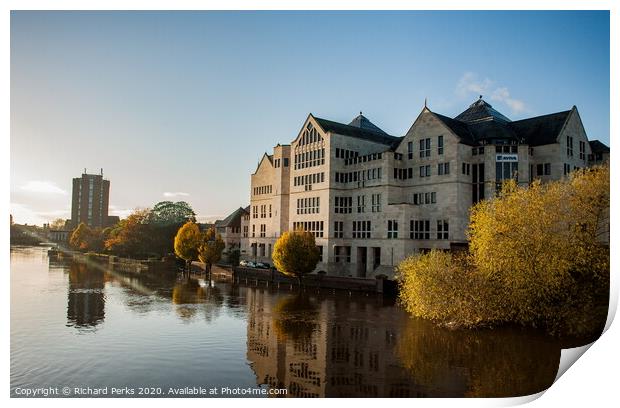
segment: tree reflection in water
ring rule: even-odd
[[[178,315],[182,320],[187,321],[191,320],[196,316],[199,311],[203,311],[204,319],[208,322],[218,317],[224,301],[220,288],[216,286],[209,286],[196,279],[182,279],[175,284],[172,291],[172,303],[176,305],[176,311]]]
[[[318,306],[307,294],[299,293],[295,295],[282,298],[275,306],[273,310],[274,327],[280,339],[283,340],[289,339],[295,342],[300,343],[306,342],[310,340],[313,333],[317,330]]]
[[[402,329],[395,351],[402,364],[409,370],[415,382],[432,390],[442,387],[455,390],[455,396],[462,395],[472,397],[505,397],[529,395],[545,390],[553,383],[559,366],[561,348],[557,342],[546,336],[517,328],[501,328],[482,330],[450,330],[438,327],[430,322],[418,319],[410,319]],[[464,386],[463,393],[456,392],[458,383]]]

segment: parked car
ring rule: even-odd
[[[256,268],[256,263],[255,263],[251,261],[247,261],[246,265],[244,266],[251,268]]]
[[[239,267],[240,266],[246,267],[248,263],[249,262],[245,260],[241,260],[239,263]]]
[[[258,262],[255,267],[261,269],[269,269],[270,267],[271,266],[267,263]]]

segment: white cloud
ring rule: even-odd
[[[456,91],[457,95],[461,97],[466,97],[473,93],[475,94],[482,95],[486,94],[493,84],[493,81],[487,78],[480,80],[475,73],[470,72],[466,72],[459,80],[457,84]]]
[[[495,81],[488,78],[480,79],[477,74],[470,72],[466,72],[459,80],[456,87],[455,94],[461,98],[465,98],[473,95],[480,96],[490,95],[490,99],[504,104],[511,109],[513,114],[519,114],[528,110],[524,101],[511,97],[510,93],[507,87],[503,86],[498,86]]]
[[[495,101],[499,101],[504,103],[510,107],[514,113],[523,113],[526,109],[525,104],[523,101],[511,98],[509,91],[505,86],[501,88],[497,88],[491,95],[491,100]]]
[[[15,223],[23,224],[26,223],[30,225],[41,225],[45,223],[48,223],[58,218],[66,219],[70,217],[68,210],[37,211],[33,209],[28,205],[19,203],[11,202],[10,204],[11,210],[11,214]]]
[[[20,187],[22,190],[35,193],[68,195],[67,191],[63,190],[54,183],[49,181],[41,181],[33,180],[28,182],[24,185]]]
[[[164,192],[163,195],[164,197],[169,198],[180,197],[184,196],[188,196],[191,194],[184,192]]]

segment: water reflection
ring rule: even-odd
[[[532,394],[545,389],[551,385],[556,374],[560,356],[560,349],[556,342],[530,331],[507,329],[475,331],[450,331],[421,320],[408,318],[399,308],[364,298],[306,297],[274,294],[262,289],[248,290],[248,357],[256,374],[258,383],[279,388],[288,388],[290,397],[398,397],[513,396]]]
[[[224,299],[219,287],[210,285],[202,279],[194,279],[182,277],[175,285],[172,291],[172,303],[176,305],[176,311],[179,317],[184,320],[192,320],[198,313],[202,313],[204,319],[208,322],[218,317]]]
[[[90,329],[94,328],[104,320],[105,314],[105,296],[104,291],[105,281],[104,272],[96,268],[88,268],[87,265],[78,263],[71,263],[69,268],[68,279],[68,292],[67,315],[68,325],[83,329]]]
[[[194,385],[261,386],[288,389],[288,397],[381,397],[518,396],[542,391],[553,382],[558,368],[561,349],[559,343],[534,331],[515,328],[475,331],[454,331],[440,328],[426,321],[411,318],[391,300],[375,296],[336,295],[313,292],[296,293],[272,288],[241,286],[222,281],[210,285],[199,276],[188,278],[175,275],[130,274],[107,269],[107,265],[54,262],[43,264],[36,250],[29,259],[26,250],[12,250],[12,381],[12,386],[56,381],[69,383],[82,379],[92,388],[102,384],[119,386],[142,385],[146,382],[166,386]],[[46,338],[46,349],[37,348],[32,338]]]

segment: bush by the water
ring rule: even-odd
[[[469,232],[470,252],[457,255],[434,251],[424,255],[414,255],[404,260],[397,268],[401,287],[401,302],[410,313],[446,324],[462,327],[514,323],[544,328],[552,333],[585,336],[600,334],[606,319],[609,290],[609,167],[603,166],[574,172],[565,180],[546,183],[535,182],[528,187],[518,187],[514,181],[506,182],[499,196],[493,199],[482,201],[472,208]]]

